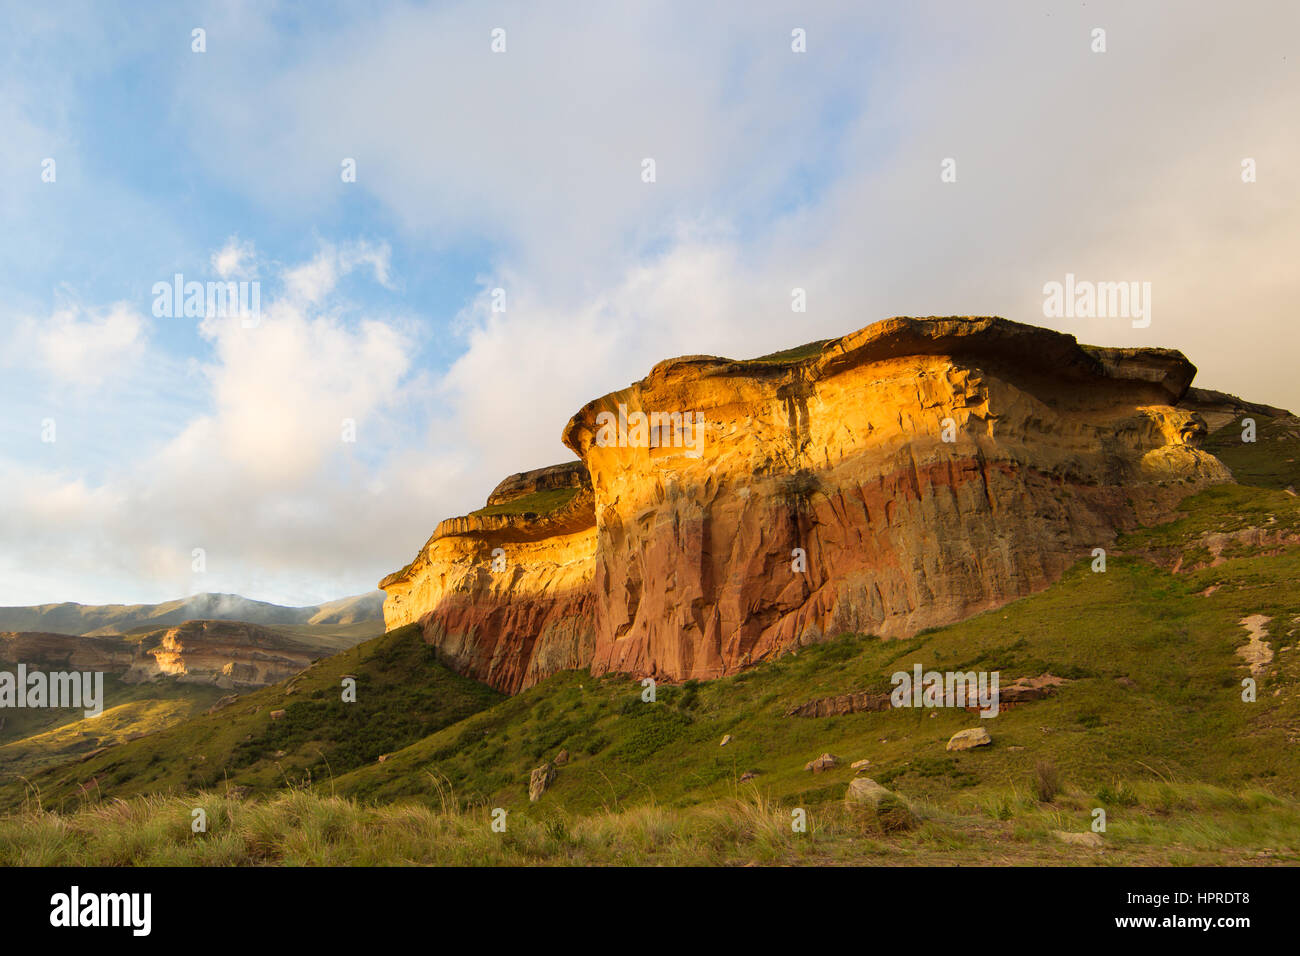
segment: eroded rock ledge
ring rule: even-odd
[[[441,659],[455,670],[512,693],[560,670],[587,666],[595,643],[592,580],[596,542],[594,499],[585,465],[575,462],[511,476],[496,487],[481,512],[442,521],[411,565],[383,579],[385,624],[389,629],[420,620],[426,640],[437,647]],[[531,511],[531,507],[552,506],[550,511]]]
[[[750,362],[698,355],[660,362],[644,380],[585,405],[565,426],[562,440],[582,461],[510,477],[495,490],[483,512],[444,521],[410,566],[383,580],[387,627],[417,621],[453,668],[514,693],[560,669],[581,666],[671,680],[718,677],[798,646],[849,631],[895,637],[954,621],[1047,587],[1069,566],[1130,527],[1167,518],[1185,494],[1231,477],[1219,460],[1196,447],[1207,429],[1202,415],[1182,405],[1196,369],[1180,352],[1162,349],[1105,349],[1079,345],[1070,335],[989,317],[892,318],[835,340]],[[595,440],[606,414],[638,413],[697,413],[704,421],[698,455],[685,447],[622,447]],[[554,510],[527,510],[529,500],[553,504],[570,492]]]

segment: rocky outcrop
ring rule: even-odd
[[[1249,415],[1256,415],[1272,418],[1287,418],[1291,416],[1287,410],[1264,404],[1249,402],[1230,394],[1210,389],[1190,388],[1180,402],[1180,406],[1201,415],[1211,432]]]
[[[535,768],[531,771],[529,785],[529,802],[536,802],[549,787],[556,777],[556,771],[554,765],[549,762],[539,767]]]
[[[231,690],[249,690],[283,680],[306,669],[313,661],[335,650],[333,645],[242,622],[216,621],[191,621],[179,626],[130,636],[89,636],[25,632],[0,634],[0,663],[57,671],[88,671],[114,674],[129,685],[171,678],[184,683],[207,684]]]
[[[818,699],[790,706],[785,712],[786,717],[831,717],[863,712],[879,712],[891,709],[891,692],[871,692],[863,691]],[[1068,683],[1066,679],[1047,674],[1036,677],[1024,677],[999,687],[999,713],[1020,704],[1040,700],[1053,694],[1060,685]],[[964,708],[971,711],[981,710],[980,705],[972,705]]]
[[[824,698],[793,705],[785,711],[785,716],[812,717],[822,717],[839,716],[863,712],[881,712],[891,708],[890,696],[889,692],[875,693],[864,691]]]
[[[142,640],[139,655],[122,678],[130,684],[171,677],[183,683],[210,684],[224,689],[245,690],[269,685],[300,673],[323,653],[317,646],[256,625],[221,621],[191,621]]]
[[[576,488],[590,488],[590,480],[586,469],[581,461],[574,461],[509,476],[500,483],[487,498],[487,507],[505,504],[539,492]]]
[[[806,764],[804,770],[819,773],[834,768],[840,764],[840,758],[830,753],[824,753]]]
[[[1071,565],[1134,526],[1167,518],[1185,494],[1231,477],[1219,460],[1197,447],[1207,428],[1202,416],[1182,405],[1196,369],[1179,352],[1161,349],[1102,349],[1080,345],[1069,335],[994,318],[888,319],[836,340],[752,362],[698,355],[662,362],[644,380],[587,404],[566,425],[562,438],[586,468],[512,476],[493,492],[498,508],[443,522],[412,564],[384,581],[386,625],[418,621],[451,666],[511,693],[567,666],[672,680],[719,677],[804,644],[851,632],[897,637],[951,622],[1045,588]],[[509,513],[512,504],[553,492],[567,481],[575,490],[567,503],[550,513]]]
[[[455,670],[509,692],[518,691],[557,671],[587,666],[595,647],[595,595],[592,588],[596,534],[593,498],[585,468],[578,463],[513,476],[497,487],[483,512],[443,521],[412,563],[379,583],[388,593],[384,608],[387,628],[420,621],[426,641],[437,648],[440,659]],[[527,510],[492,513],[493,507],[528,501],[533,494],[572,489],[572,498],[551,511],[540,513]]]
[[[957,620],[1044,588],[1094,547],[1107,545],[1119,530],[1167,516],[1186,492],[1230,476],[1218,460],[1194,447],[1205,429],[1199,417],[1176,407],[1196,370],[1181,354],[1164,350],[1103,350],[1080,347],[1071,336],[995,319],[892,319],[832,342],[814,356],[792,363],[745,363],[699,357],[660,363],[644,381],[587,405],[564,430],[565,442],[582,456],[592,476],[598,528],[595,673],[613,670],[672,678],[717,677],[799,645],[850,631],[900,637]],[[608,447],[597,442],[597,416],[621,407],[634,411],[692,410],[705,421],[701,454],[695,458],[675,448]]]

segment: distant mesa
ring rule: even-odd
[[[301,672],[315,660],[333,654],[379,634],[383,593],[376,591],[316,606],[297,608],[283,607],[227,594],[202,594],[162,604],[89,606],[69,603],[28,607],[0,608],[0,666],[26,664],[29,669],[99,671],[116,676],[125,684],[141,684],[167,679],[240,691],[266,686]]]

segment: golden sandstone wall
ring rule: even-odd
[[[411,566],[384,580],[386,626],[417,621],[450,666],[511,693],[563,668],[581,667],[671,680],[718,677],[805,643],[851,631],[892,637],[955,621],[1041,589],[1124,529],[1166,517],[1186,493],[1231,477],[1219,460],[1195,447],[1206,426],[1198,413],[1177,407],[1196,370],[1178,351],[1092,349],[1063,334],[994,318],[888,319],[788,360],[739,362],[706,356],[660,362],[643,381],[589,403],[564,428],[563,441],[583,462],[506,479],[510,495],[566,482],[581,489],[565,507],[547,515],[473,516],[443,522]],[[506,560],[493,571],[493,549]]]

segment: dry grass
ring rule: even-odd
[[[751,788],[709,804],[684,809],[647,805],[575,816],[556,809],[531,808],[507,814],[504,833],[492,828],[492,807],[460,805],[444,784],[436,797],[440,805],[409,803],[367,806],[345,798],[292,789],[264,801],[213,793],[91,802],[66,815],[30,808],[0,818],[0,864],[33,866],[476,865],[803,865],[1168,863],[1187,864],[1300,862],[1300,806],[1269,794],[1160,783],[1136,785],[1137,806],[1111,814],[1103,851],[1065,846],[1052,832],[1088,830],[1094,796],[1066,790],[1050,807],[1015,789],[966,807],[917,806],[919,825],[911,832],[884,832],[838,805],[810,808],[802,832],[791,825],[796,814]],[[195,833],[191,826],[196,808],[206,812],[206,832]]]

